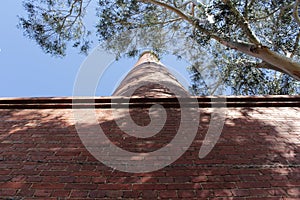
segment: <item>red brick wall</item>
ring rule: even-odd
[[[83,146],[74,126],[74,118],[70,109],[0,109],[0,197],[6,199],[56,199],[60,198],[73,199],[119,199],[200,199],[231,198],[242,199],[246,197],[250,199],[278,199],[282,198],[291,199],[299,199],[300,195],[300,111],[299,107],[257,107],[227,108],[228,113],[222,134],[216,146],[203,160],[197,157],[210,120],[211,108],[201,108],[199,128],[196,138],[185,154],[174,163],[158,171],[138,174],[122,172],[111,169],[95,159]],[[111,109],[97,109],[100,125],[111,140],[122,148],[137,152],[157,149],[169,142],[176,132],[178,125],[177,121],[180,114],[175,108],[168,108],[169,114],[165,128],[158,135],[146,140],[129,137],[120,131],[112,118]],[[135,108],[130,111],[138,124],[148,124],[147,108]]]

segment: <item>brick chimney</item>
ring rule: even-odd
[[[112,96],[141,97],[147,97],[151,98],[162,97],[174,97],[176,96],[181,97],[185,97],[189,94],[186,90],[178,81],[159,60],[157,56],[151,51],[147,51],[142,53],[139,59],[132,69],[127,75],[114,92]]]

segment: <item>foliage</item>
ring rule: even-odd
[[[142,50],[146,48],[150,49],[161,56],[165,53],[171,53],[188,60],[191,64],[190,70],[193,83],[192,89],[195,94],[216,94],[219,87],[226,85],[226,94],[231,87],[231,94],[294,94],[299,93],[299,83],[289,75],[298,78],[284,68],[268,61],[273,60],[260,56],[258,52],[267,49],[278,54],[278,58],[287,63],[291,61],[299,65],[300,57],[299,41],[300,37],[300,27],[298,14],[299,6],[296,0],[270,0],[266,1],[246,0],[214,0],[210,1],[156,0],[99,0],[96,13],[98,21],[96,27],[98,38],[105,48],[119,56],[125,53],[129,56],[136,56]],[[24,31],[25,35],[35,40],[47,54],[64,56],[68,43],[72,42],[73,47],[79,47],[81,52],[87,52],[90,44],[89,36],[91,32],[86,28],[83,21],[87,7],[92,0],[24,0],[24,7],[28,14],[28,18],[20,17],[20,26]]]
[[[19,27],[23,29],[26,36],[36,41],[41,48],[47,53],[64,57],[68,42],[72,42],[73,47],[80,48],[81,53],[85,53],[88,51],[90,44],[88,38],[91,32],[87,30],[83,22],[87,6],[88,6],[91,0],[86,2],[79,0],[41,0],[37,1],[33,0],[24,1],[23,5],[28,14],[28,18],[26,19],[20,16],[20,22]]]

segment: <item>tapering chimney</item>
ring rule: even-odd
[[[149,63],[151,62],[156,63],[162,65],[162,64],[159,60],[157,56],[157,54],[156,56],[153,52],[149,51],[147,51],[143,52],[140,56],[139,59],[134,66],[135,67],[141,64],[145,63]]]
[[[123,80],[115,91],[114,90],[113,96],[122,96],[131,97],[129,96],[138,97],[173,97],[177,96],[180,97],[184,97],[188,95],[188,92],[184,88],[178,81],[159,60],[157,56],[151,51],[147,51],[142,53],[139,59],[132,69]]]

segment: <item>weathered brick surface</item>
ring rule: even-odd
[[[199,150],[209,125],[211,108],[200,108],[200,120],[198,133],[194,141],[186,153],[174,163],[169,166],[155,172],[135,174],[122,172],[111,169],[95,159],[83,146],[74,126],[75,121],[71,109],[48,109],[0,110],[0,198],[5,199],[120,199],[214,199],[220,198],[251,199],[300,199],[300,122],[299,107],[276,108],[272,107],[228,108],[225,125],[220,139],[212,151],[203,160],[198,157]],[[168,143],[176,133],[179,114],[178,110],[170,108],[167,123],[160,133],[152,138],[136,139],[125,134],[116,126],[109,109],[97,109],[100,125],[114,143],[125,149],[136,152],[145,152],[157,149]],[[141,110],[137,108],[130,111],[137,123],[149,123],[149,117],[145,114],[148,109]]]

